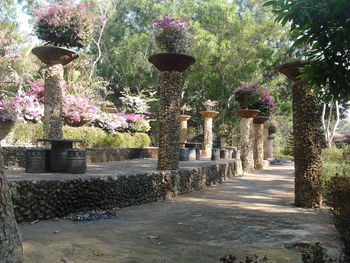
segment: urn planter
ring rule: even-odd
[[[253,124],[264,124],[268,119],[269,121],[269,117],[257,116],[253,118]]]
[[[10,121],[6,121],[4,122],[0,122],[0,141],[4,139],[11,130],[15,123],[16,122]]]
[[[192,117],[189,115],[180,115],[179,118],[180,123],[182,121],[187,121]]]
[[[235,113],[241,117],[242,118],[252,118],[258,115],[261,112],[258,110],[243,109],[239,109],[241,110],[237,110],[233,112]]]
[[[158,53],[153,55],[148,58],[149,62],[153,64],[156,68],[162,72],[167,71],[172,71],[183,72],[189,67],[195,63],[195,58],[192,56],[186,54],[169,52],[167,53]]]
[[[264,129],[266,129],[270,128],[273,124],[270,122],[264,122]]]
[[[72,50],[61,47],[51,46],[42,46],[40,47],[36,47],[32,49],[32,53],[38,57],[40,61],[41,61],[47,65],[58,65],[56,64],[66,65],[79,57],[77,53]]]
[[[299,80],[298,78],[301,74],[301,72],[299,70],[304,66],[308,64],[308,62],[304,61],[295,61],[297,62],[288,63],[281,65],[277,70],[286,76],[291,80],[293,81],[297,81]]]

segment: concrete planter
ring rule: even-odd
[[[40,61],[46,64],[47,65],[58,65],[56,64],[66,65],[79,57],[77,53],[72,50],[60,47],[52,46],[44,46],[40,47],[37,47],[32,49],[32,53],[38,57]]]

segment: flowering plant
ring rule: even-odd
[[[37,15],[34,21],[34,30],[36,35],[41,39],[56,46],[74,47],[81,48],[88,44],[92,37],[93,31],[93,15],[86,9],[91,7],[91,2],[86,2],[76,5],[70,0],[61,0],[59,4],[52,4],[47,6],[43,9],[36,9],[32,11]]]
[[[64,95],[63,98],[63,111],[65,123],[71,126],[79,127],[87,123],[91,123],[95,121],[100,113],[99,109],[95,106],[91,104],[89,98],[81,98],[77,96],[71,95]]]
[[[188,105],[184,104],[180,109],[182,112],[182,114],[185,114],[185,112],[193,110],[191,109],[193,108]]]
[[[160,49],[166,52],[172,52],[187,53],[189,50],[189,44],[190,40],[188,34],[189,29],[186,20],[191,20],[193,17],[187,17],[171,18],[168,14],[164,14],[162,19],[157,19],[153,21],[156,41],[157,44]]]
[[[248,107],[251,109],[255,109],[260,111],[259,116],[264,117],[269,117],[271,114],[273,109],[276,105],[276,104],[273,98],[270,96],[268,88],[260,88],[259,91],[261,95],[259,99],[253,104]]]
[[[0,100],[0,122],[14,122],[16,119],[16,113],[14,109],[11,104],[3,100]]]
[[[234,93],[235,100],[237,101],[239,105],[238,106],[242,109],[248,109],[250,105],[252,105],[258,101],[261,96],[261,94],[259,90],[260,86],[261,85],[257,82],[241,82],[241,87],[237,89]]]
[[[105,130],[110,133],[114,134],[117,130],[122,129],[126,129],[128,126],[127,120],[123,117],[118,115],[119,114],[113,114],[102,112],[101,112],[95,122],[95,125]]]

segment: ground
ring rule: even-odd
[[[312,243],[320,241],[330,254],[340,254],[341,248],[340,238],[334,226],[332,216],[325,210],[316,210],[297,208],[293,206],[294,186],[293,167],[276,166],[257,173],[235,178],[222,184],[211,187],[205,190],[170,199],[165,201],[120,209],[114,218],[97,222],[73,222],[69,220],[45,221],[34,224],[21,224],[20,228],[23,234],[26,263],[59,262],[65,257],[69,262],[80,263],[176,263],[212,263],[219,262],[219,258],[225,255],[232,254],[242,257],[246,255],[267,255],[271,262],[301,262],[301,254],[292,250],[292,245],[299,242],[307,242]]]

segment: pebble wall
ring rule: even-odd
[[[107,209],[118,208],[163,200],[166,198],[202,189],[213,184],[220,183],[236,175],[241,173],[241,162],[239,160],[226,163],[212,164],[202,167],[191,169],[183,169],[175,171],[158,171],[153,173],[145,174],[111,176],[107,177],[85,177],[77,179],[53,180],[33,180],[11,181],[9,182],[12,192],[15,214],[18,222],[39,220],[63,217],[71,213],[82,211],[87,211],[97,209]]]

